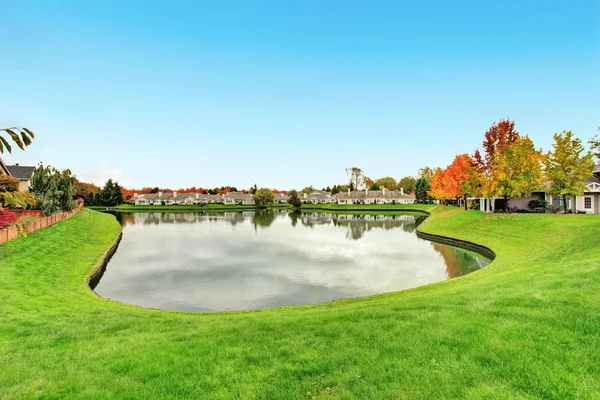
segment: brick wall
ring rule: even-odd
[[[58,213],[47,217],[43,217],[36,221],[23,226],[23,231],[28,234],[29,234],[37,230],[45,228],[63,220],[68,219],[77,214],[83,207],[83,203],[79,203],[75,209],[69,212]],[[11,226],[0,230],[0,244],[20,237],[16,226]],[[32,216],[36,216],[40,214],[29,215]],[[18,216],[24,216],[25,214]]]

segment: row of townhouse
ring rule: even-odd
[[[600,164],[597,164],[592,176],[585,181],[585,189],[582,195],[571,198],[567,198],[567,208],[571,210],[584,211],[589,214],[600,214]],[[563,199],[554,197],[548,193],[551,184],[547,181],[545,189],[533,192],[531,196],[511,199],[508,202],[509,208],[524,209],[528,208],[530,200],[546,200],[549,204],[563,206]],[[503,209],[503,200],[497,198],[485,199],[480,199],[480,210],[486,212],[492,212],[497,209]]]
[[[403,189],[395,191],[388,190],[384,188],[381,190],[372,190],[366,189],[363,191],[356,191],[340,192],[332,196],[337,204],[414,204],[416,200],[415,196],[412,194],[405,194]]]
[[[224,195],[216,194],[205,194],[197,192],[180,193],[176,191],[172,192],[162,192],[147,194],[134,194],[135,205],[187,205],[210,204],[239,205],[254,205],[254,200],[253,195],[239,192],[230,192]],[[285,195],[280,193],[275,195],[275,202],[280,203],[285,203],[289,198]]]
[[[371,190],[367,189],[363,191],[351,191],[338,193],[333,195],[329,192],[316,190],[310,193],[305,193],[300,196],[301,202],[305,204],[411,204],[415,203],[415,196],[411,194],[405,194],[403,190],[398,191],[380,190]],[[176,192],[161,192],[150,194],[134,194],[135,205],[186,205],[209,204],[240,205],[254,205],[254,200],[253,195],[239,192],[232,192],[222,195],[216,195],[197,193],[180,193]],[[274,195],[275,199],[275,203],[286,203],[289,198],[286,194],[280,193]]]

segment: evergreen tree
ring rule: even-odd
[[[113,182],[112,179],[108,179],[103,188],[99,191],[98,196],[98,201],[100,205],[105,206],[112,207],[123,203],[123,196],[119,185],[117,182]]]

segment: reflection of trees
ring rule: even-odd
[[[365,233],[373,229],[383,229],[387,230],[400,228],[406,232],[414,232],[417,226],[416,221],[417,217],[405,215],[345,215],[335,214],[331,216],[334,226],[344,226],[348,228],[346,237],[353,240],[357,240],[363,237]]]
[[[482,268],[490,263],[486,260],[475,255],[459,249],[449,246],[433,242],[431,244],[435,251],[441,255],[446,265],[446,269],[448,278],[452,278],[462,276]]]
[[[264,210],[256,211],[252,218],[252,222],[256,228],[260,226],[262,228],[266,228],[270,226],[274,222],[276,218],[275,212],[271,209],[266,209]]]
[[[300,211],[294,210],[296,211],[290,211],[288,215],[291,221],[291,223],[292,227],[296,227],[298,221],[302,214]]]

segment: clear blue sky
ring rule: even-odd
[[[487,128],[501,117],[511,117],[520,132],[530,134],[538,147],[549,148],[553,133],[568,128],[585,140],[595,134],[600,121],[600,2],[339,2],[72,2],[5,2],[0,2],[0,52],[4,61],[0,64],[0,126],[21,125],[34,130],[38,136],[31,148],[2,157],[9,163],[34,164],[40,161],[61,168],[70,168],[82,179],[99,183],[110,175],[128,186],[184,187],[234,185],[240,188],[255,184],[282,189],[312,185],[319,187],[346,182],[345,167],[360,166],[369,177],[415,175],[420,166],[446,166],[457,153],[471,152],[479,145]]]

